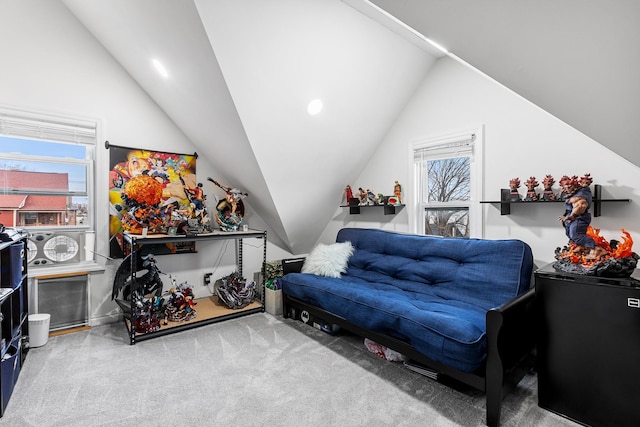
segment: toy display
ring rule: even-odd
[[[514,202],[515,201],[521,201],[521,197],[518,190],[520,186],[520,179],[518,178],[514,178],[509,181],[510,194],[510,201]]]
[[[591,227],[591,215],[589,211],[592,204],[592,197],[590,186],[593,181],[589,173],[579,178],[575,176],[563,176],[559,182],[562,188],[561,194],[564,200],[565,211],[558,219],[562,224],[569,240],[568,245],[556,249],[555,254],[556,261],[553,265],[555,269],[580,274],[610,277],[628,277],[635,270],[639,256],[632,251],[633,241],[630,234],[623,229],[623,236],[622,242],[613,240],[609,242],[599,235],[599,229]]]
[[[552,189],[552,187],[555,181],[551,174],[547,174],[543,180],[542,183],[544,189],[542,194],[541,201],[556,201],[556,196]]]
[[[255,297],[255,282],[247,280],[241,276],[239,272],[234,272],[216,281],[215,286],[215,291],[221,301],[231,309],[241,309],[252,303]]]
[[[525,197],[525,201],[537,201],[539,198],[538,193],[537,195],[536,188],[537,188],[539,184],[537,180],[532,175],[525,183],[525,184],[527,188],[527,192]]]
[[[124,256],[122,236],[123,231],[133,234],[150,234],[167,233],[172,229],[172,234],[201,233],[210,231],[210,221],[205,204],[206,196],[203,191],[202,184],[197,182],[195,171],[196,155],[175,154],[107,145],[110,152],[109,192],[110,210],[110,257],[117,258]],[[161,253],[173,253],[172,247]]]
[[[216,216],[216,220],[222,231],[236,231],[242,226],[244,214],[244,206],[242,199],[248,196],[248,193],[244,193],[236,188],[225,186],[210,178],[206,178],[225,192],[225,197],[217,203],[216,208],[217,212]]]
[[[125,318],[130,320],[136,332],[148,333],[158,330],[160,326],[160,320],[163,316],[164,305],[162,297],[163,283],[160,276],[161,272],[157,266],[155,257],[150,254],[143,257],[137,257],[134,267],[135,271],[135,287],[132,287],[131,255],[126,256],[115,273],[112,291],[112,298],[122,310]],[[133,300],[134,309],[132,314],[131,305]]]
[[[191,320],[197,317],[197,313],[192,288],[189,284],[185,282],[176,286],[176,281],[172,277],[172,282],[174,285],[169,291],[169,295],[165,310],[165,321],[181,322]]]
[[[345,190],[346,205],[347,204],[349,204],[351,199],[355,198],[354,197],[352,189],[350,185],[346,185]]]
[[[394,186],[394,190],[393,192],[396,199],[395,205],[396,204],[398,205],[402,203],[402,187],[398,180],[396,180]]]

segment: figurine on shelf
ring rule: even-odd
[[[514,178],[509,181],[510,192],[510,201],[514,202],[515,201],[521,201],[521,198],[519,193],[518,190],[520,186],[520,179],[518,178]]]
[[[382,205],[386,204],[385,203],[385,199],[383,194],[382,193],[378,193],[376,197],[377,197],[377,204]]]
[[[394,195],[396,198],[396,204],[398,205],[402,203],[402,187],[398,180],[395,180],[394,189]]]
[[[559,199],[562,200],[566,199],[568,195],[566,191],[564,186],[562,184],[563,181],[568,181],[572,179],[567,175],[563,175],[560,179],[559,181],[560,185],[560,192],[558,195]],[[578,178],[576,177],[574,176],[574,178]]]
[[[542,183],[544,189],[543,191],[541,201],[555,201],[556,197],[552,189],[552,187],[555,182],[554,178],[548,173],[543,180]]]
[[[531,176],[525,183],[527,190],[525,201],[537,201],[539,197],[536,191],[536,187],[537,188],[539,184],[535,177]]]
[[[582,186],[580,183],[589,181],[590,177],[588,175],[579,181],[577,176],[570,177],[565,176],[559,181],[565,195],[565,210],[564,214],[558,218],[562,223],[565,229],[566,234],[569,239],[571,244],[575,245],[574,252],[585,254],[589,259],[596,259],[606,253],[606,250],[596,244],[595,240],[586,233],[591,221],[591,215],[588,211],[592,202],[592,195],[589,186]]]
[[[349,204],[349,201],[353,198],[354,198],[353,192],[350,185],[346,185],[345,191],[346,199],[346,204]]]
[[[584,188],[587,187],[588,187],[592,184],[593,180],[588,172],[585,175],[581,177],[579,181],[579,185]]]
[[[222,185],[216,181],[209,177],[208,180],[212,182],[226,193],[225,198],[219,201],[216,207],[217,211],[216,219],[222,231],[237,231],[242,225],[244,213],[244,206],[242,199],[248,196],[248,193],[244,193],[237,189]]]
[[[376,205],[377,203],[377,198],[374,192],[369,189],[367,189],[367,205]]]
[[[193,319],[197,316],[197,312],[195,306],[197,304],[194,300],[192,288],[186,281],[176,287],[176,280],[172,277],[172,286],[169,291],[169,296],[166,308],[166,317],[168,321],[177,322],[187,321]]]
[[[367,192],[361,187],[359,187],[358,197],[359,199],[359,205],[363,206],[366,205],[367,205],[368,195],[367,197]]]

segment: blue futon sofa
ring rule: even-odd
[[[336,243],[351,242],[353,252],[339,277],[288,271],[286,259],[283,263],[285,274],[282,281],[285,317],[303,312],[330,325],[336,325],[393,349],[443,376],[452,378],[485,392],[487,404],[487,425],[494,426],[499,424],[501,400],[530,369],[535,341],[533,321],[534,289],[530,286],[533,266],[532,251],[526,243],[516,240],[491,240],[447,238],[396,233],[375,229],[344,228],[338,232]]]

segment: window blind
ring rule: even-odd
[[[54,116],[9,109],[0,108],[0,134],[7,136],[22,137],[27,138],[72,143],[95,144],[97,136],[97,127],[95,122],[64,118],[59,118]]]
[[[448,139],[437,141],[431,141],[428,145],[420,146],[416,146],[414,149],[414,161],[418,162],[427,159],[445,158],[471,156],[473,153],[473,147],[476,136],[474,133],[466,137]]]

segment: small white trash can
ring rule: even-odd
[[[50,320],[51,314],[39,313],[37,314],[31,314],[28,316],[29,326],[29,347],[39,347],[43,346],[47,343],[49,335]]]

